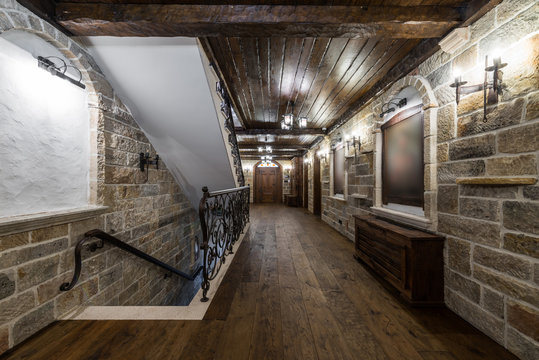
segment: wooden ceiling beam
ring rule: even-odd
[[[306,150],[308,149],[308,145],[286,145],[278,144],[280,145],[274,144],[263,143],[253,144],[245,144],[239,143],[239,148],[241,152],[246,151],[258,151],[258,147],[260,146],[264,147],[268,145],[271,146],[273,151],[278,151],[276,152],[283,151],[297,150],[300,151]]]
[[[252,136],[259,135],[268,135],[283,136],[287,135],[292,136],[315,135],[326,135],[326,130],[317,128],[293,129],[289,130],[277,129],[248,129],[236,128],[235,131],[236,135],[248,135]]]
[[[443,6],[342,6],[288,5],[193,5],[171,4],[115,4],[93,3],[58,3],[56,7],[56,21],[78,36],[178,36],[201,37],[227,36],[258,37],[280,36],[285,37],[367,37],[382,36],[388,38],[430,38],[442,36],[447,30],[463,21],[462,8]]]

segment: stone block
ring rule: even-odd
[[[447,104],[452,103],[456,101],[456,96],[455,89],[448,86],[446,87],[442,86],[434,91],[435,96],[438,101],[439,105],[439,106],[443,106]]]
[[[449,146],[449,156],[450,160],[458,160],[482,157],[487,157],[495,154],[496,141],[494,133],[486,135],[463,139],[452,142]]]
[[[453,80],[452,76],[451,65],[450,63],[447,63],[439,67],[427,76],[427,78],[432,88],[434,89],[441,85],[447,84]]]
[[[464,277],[453,271],[449,270],[447,275],[445,279],[446,285],[454,291],[458,292],[462,295],[475,303],[479,304],[480,296],[480,285],[477,283]]]
[[[438,216],[438,231],[442,233],[454,236],[477,243],[494,247],[498,247],[500,243],[500,225],[496,223],[487,222],[480,220],[471,219],[458,216],[444,214],[440,213]]]
[[[105,231],[114,234],[118,232],[120,232],[124,230],[124,213],[122,212],[116,212],[108,214],[107,214],[105,218]]]
[[[443,142],[454,138],[456,117],[455,104],[450,104],[443,107],[438,110],[437,119],[437,136],[438,142]]]
[[[9,328],[7,325],[5,326],[0,327],[0,355],[9,349]]]
[[[36,290],[37,292],[37,296],[38,304],[42,304],[52,299],[61,293],[59,289],[62,284],[67,282],[68,284],[72,279],[73,275],[73,271],[71,270],[66,272],[62,272],[61,275],[54,279],[45,282],[39,285]],[[69,269],[73,269],[73,267]]]
[[[500,318],[504,318],[504,311],[505,307],[503,294],[493,291],[486,287],[482,287],[482,299],[481,304],[483,308]]]
[[[508,229],[517,230],[534,234],[539,234],[539,223],[537,220],[537,214],[539,214],[539,204],[529,202],[505,201],[502,208],[503,214],[503,226]]]
[[[539,150],[539,123],[536,123],[527,125],[502,131],[499,132],[497,141],[498,147],[498,151],[502,153],[515,153],[530,152]]]
[[[22,291],[50,279],[54,278],[58,274],[59,262],[59,255],[22,265],[17,270],[17,287],[18,291]]]
[[[531,338],[537,342],[539,342],[539,312],[521,303],[516,302],[510,299],[509,299],[507,303],[507,318],[508,324],[522,333]]]
[[[437,203],[438,205],[438,211],[441,212],[454,214],[458,214],[458,185],[440,185],[438,188],[438,195],[437,193],[438,199]]]
[[[521,156],[507,157],[499,157],[486,160],[487,175],[515,176],[518,175],[537,175],[537,170],[536,155],[519,155]]]
[[[28,244],[30,240],[29,239],[29,232],[24,232],[22,233],[14,234],[0,237],[0,252],[16,247]]]
[[[99,255],[86,259],[83,258],[82,264],[82,268],[81,272],[80,281],[84,281],[101,272],[105,270],[106,266],[106,254],[100,253]]]
[[[474,247],[473,260],[476,263],[509,275],[525,280],[531,279],[532,275],[532,266],[530,262],[519,257],[507,253],[503,253],[499,251],[479,246]]]
[[[493,272],[479,265],[474,265],[473,270],[473,274],[474,278],[483,283],[506,295],[526,302],[536,307],[539,305],[539,289],[525,282],[519,281],[512,277],[498,273]]]
[[[454,292],[450,290],[446,293],[446,305],[452,310],[469,322],[477,328],[499,343],[503,343],[504,333],[504,321],[490,314],[477,305]]]
[[[470,26],[470,42],[473,43],[483,37],[492,30],[495,26],[495,18],[496,12],[493,8],[492,10],[488,12],[482,17],[475,22]]]
[[[463,196],[486,197],[491,198],[501,198],[512,199],[516,198],[517,192],[517,187],[511,186],[497,186],[467,185],[460,185],[460,195]]]
[[[468,177],[481,176],[485,174],[485,162],[482,160],[472,160],[468,161],[462,161],[451,163],[444,163],[438,165],[438,184],[454,184],[457,177]]]
[[[126,166],[128,161],[127,159],[127,155],[128,153],[123,151],[107,148],[105,150],[105,161],[106,165]]]
[[[522,9],[524,9],[529,6],[535,3],[537,0],[513,0],[511,1],[505,1],[499,4],[496,8],[496,21],[498,24],[502,24],[511,19]]]
[[[6,268],[22,264],[26,262],[51,255],[60,252],[68,247],[68,237],[63,238],[44,243],[40,243],[34,246],[21,248],[6,252],[0,254],[0,268]]]
[[[32,291],[27,291],[0,302],[0,324],[3,324],[12,320],[24,314],[29,311],[35,307],[35,299],[34,295]]]
[[[510,47],[505,48],[501,55],[503,61],[508,63],[507,67],[503,69],[503,82],[505,86],[502,99],[507,100],[533,92],[537,90],[537,83],[539,83],[539,35],[537,34],[532,36],[514,44]]]
[[[535,93],[529,95],[526,107],[526,114],[525,118],[528,122],[529,121],[533,120],[539,117],[539,92],[535,92]]]
[[[35,230],[31,232],[31,242],[33,243],[40,242],[57,238],[63,237],[68,235],[68,227],[67,223],[62,225],[59,225]]]
[[[72,223],[69,235],[70,237],[70,242],[73,247],[78,241],[82,239],[87,231],[95,229],[104,229],[104,221],[102,216],[92,218]],[[91,254],[97,254],[104,249],[99,249],[94,253]]]
[[[49,302],[21,318],[13,325],[13,338],[14,344],[18,344],[30,336],[51,323],[55,320],[54,313],[54,306],[52,302]]]
[[[471,254],[471,246],[470,242],[450,237],[448,237],[447,242],[447,246],[448,264],[450,269],[457,271],[465,275],[471,275],[471,266],[470,262]]]
[[[139,285],[138,281],[137,281],[130,286],[125,290],[119,294],[119,302],[122,306],[123,305],[139,290]]]
[[[105,166],[105,182],[108,184],[135,184],[135,169],[131,168],[111,166]]]
[[[465,198],[461,197],[459,201],[459,213],[464,216],[492,221],[499,221],[499,213],[500,205],[498,201],[473,198]]]
[[[524,103],[524,99],[520,98],[508,103],[503,103],[487,109],[487,121],[484,121],[482,111],[477,112],[464,116],[458,118],[457,125],[457,136],[462,137],[482,133],[518,124],[521,120]]]
[[[539,348],[537,344],[525,337],[519,332],[510,327],[507,327],[506,334],[506,345],[507,349],[518,356],[522,360],[535,360],[539,358]]]
[[[512,252],[520,254],[525,255],[539,259],[539,237],[531,236],[523,234],[511,233],[505,233],[503,239],[503,248]]]
[[[453,69],[459,69],[462,73],[476,66],[478,56],[478,52],[477,45],[474,45],[469,48],[456,57],[453,61]]]
[[[533,200],[539,200],[539,186],[526,186],[525,188],[524,186],[523,193],[524,197]]]
[[[98,279],[99,278],[95,277],[85,282],[80,284],[79,284],[68,292],[64,292],[59,296],[55,300],[55,304],[58,317],[65,314],[76,307],[86,303],[90,298],[97,294],[98,290]]]
[[[1,273],[0,274],[0,300],[8,297],[14,294],[15,292],[15,284],[14,275],[12,271],[9,272]]]
[[[100,292],[112,284],[122,279],[122,265],[123,264],[119,263],[117,264],[99,275],[99,290]]]
[[[449,145],[446,143],[442,143],[444,144],[439,144],[437,147],[437,161],[440,163],[449,161]]]

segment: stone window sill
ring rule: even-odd
[[[340,201],[345,202],[346,202],[346,200],[344,196],[343,197],[337,196],[333,195],[335,196],[329,196],[329,198]]]
[[[402,212],[380,207],[371,207],[372,212],[376,215],[409,225],[422,229],[428,229],[432,222],[431,220],[425,217],[415,215]]]
[[[367,197],[369,196],[365,195],[355,193],[348,196],[351,198],[360,199],[364,199],[369,198]]]
[[[103,213],[109,208],[105,206],[91,206],[87,207],[67,210],[40,213],[0,218],[0,236],[27,231],[83,220],[94,217]]]
[[[460,177],[456,179],[456,184],[464,184],[487,185],[534,185],[537,181],[537,177]]]

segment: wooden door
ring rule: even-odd
[[[318,156],[314,156],[313,159],[313,213],[316,215],[321,215],[321,191],[320,168],[320,160]]]
[[[255,176],[256,178],[255,182],[256,186],[255,191],[257,202],[268,203],[279,202],[280,192],[280,186],[279,168],[261,168],[257,167]]]

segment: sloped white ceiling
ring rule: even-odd
[[[195,39],[187,38],[159,38],[89,37],[82,40],[88,47],[92,55],[121,99],[128,108],[184,191],[192,204],[196,207],[202,194],[201,188],[207,185],[210,191],[234,187],[234,180],[221,131],[197,44]]]

